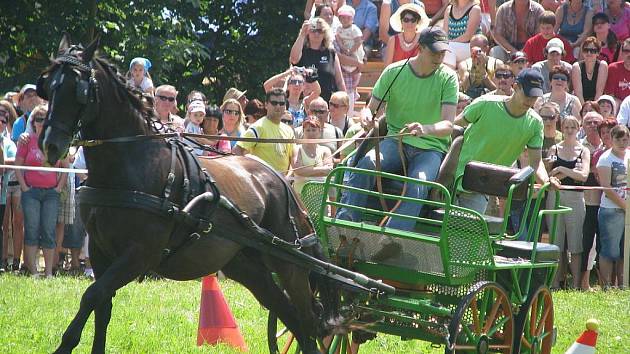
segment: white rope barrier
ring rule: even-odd
[[[83,173],[87,174],[89,170],[85,169],[62,168],[54,167],[46,167],[28,166],[6,165],[0,165],[0,168],[5,169],[21,170],[34,171],[49,172],[72,173]]]

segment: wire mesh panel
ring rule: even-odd
[[[487,227],[483,219],[477,214],[462,208],[452,207],[449,211],[443,225],[444,231],[443,235],[446,239],[450,268],[450,272],[453,277],[468,277],[479,271],[480,267],[491,265],[492,263],[493,252],[489,238]]]
[[[377,253],[382,250],[384,245],[389,244],[393,242],[398,244],[401,251],[396,255],[383,259],[379,259],[377,263],[410,270],[416,272],[426,273],[436,275],[443,275],[444,273],[439,244],[416,240],[386,236],[379,233],[353,229],[349,228],[332,225],[327,225],[327,233],[329,242],[329,246],[333,249],[334,253],[343,256],[348,254],[352,250],[353,259],[362,261],[375,262],[374,258]]]
[[[321,222],[321,214],[320,212],[326,191],[326,185],[320,182],[307,182],[303,188],[301,194],[301,199],[316,229],[317,234],[320,235],[323,230]]]

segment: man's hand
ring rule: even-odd
[[[425,127],[422,124],[415,122],[406,125],[407,130],[411,133],[417,137],[419,137],[425,135],[426,133]]]
[[[374,128],[375,124],[374,122],[373,115],[369,108],[365,107],[360,111],[360,121],[361,125],[364,129],[364,130],[368,131]]]

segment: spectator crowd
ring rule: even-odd
[[[184,94],[166,82],[155,86],[150,74],[151,60],[139,57],[130,61],[127,76],[129,86],[153,98],[156,121],[165,129],[198,134],[233,137],[330,139],[320,144],[264,143],[205,139],[213,151],[194,149],[201,156],[227,153],[256,155],[276,170],[290,177],[298,193],[307,181],[323,179],[335,165],[345,160],[353,146],[343,149],[339,138],[351,138],[369,130],[376,103],[385,102],[389,135],[397,134],[404,126],[410,129],[418,138],[405,140],[409,172],[430,179],[448,150],[452,123],[468,126],[467,137],[494,142],[491,132],[484,135],[481,122],[492,112],[529,122],[519,131],[533,136],[520,142],[500,141],[492,149],[513,151],[514,157],[487,155],[490,162],[519,166],[538,163],[533,152],[539,149],[545,171],[540,176],[556,180],[564,186],[592,186],[613,187],[605,190],[560,190],[561,204],[573,207],[573,213],[561,217],[555,242],[564,254],[553,286],[590,289],[589,275],[597,254],[600,282],[606,286],[621,284],[626,176],[629,140],[630,108],[630,6],[623,0],[480,0],[306,0],[305,19],[290,50],[287,69],[262,83],[266,95],[258,99],[247,97],[247,91],[231,87],[220,102],[210,102],[200,90]],[[2,178],[0,205],[3,233],[1,270],[38,275],[38,250],[42,249],[45,263],[44,275],[50,277],[59,271],[82,272],[79,259],[85,257],[86,236],[77,216],[74,189],[85,179],[86,175],[5,169]],[[42,155],[37,143],[48,108],[37,95],[34,85],[26,84],[19,91],[6,93],[0,103],[0,125],[4,165],[43,166]],[[363,78],[368,63],[383,63],[384,71],[373,87]],[[85,167],[82,150],[72,151],[59,167]],[[460,192],[460,202],[486,213],[486,203]],[[381,148],[382,155],[398,156],[397,146],[385,143]],[[369,188],[373,181],[349,178],[348,182]],[[468,141],[467,156],[480,157]],[[390,227],[408,228],[393,218]],[[183,113],[179,113],[178,100],[184,96]],[[346,202],[361,204],[349,193]],[[418,209],[402,207],[406,212],[418,214]],[[371,169],[371,159],[358,164]],[[415,117],[422,112],[432,119]],[[423,196],[426,191],[417,190],[415,196]],[[71,262],[64,263],[69,249]],[[397,79],[402,86],[392,85]]]

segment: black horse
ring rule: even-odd
[[[152,111],[137,93],[127,87],[122,77],[111,64],[95,55],[98,39],[85,48],[70,45],[70,38],[65,34],[59,46],[59,55],[38,80],[38,94],[49,101],[49,115],[39,142],[48,163],[52,164],[65,155],[76,132],[80,130],[83,139],[109,139],[109,143],[85,145],[84,151],[89,171],[86,185],[101,197],[80,205],[80,214],[90,236],[89,250],[96,280],[83,294],[78,312],[66,330],[56,353],[69,353],[78,345],[83,328],[92,311],[95,315],[95,335],[91,353],[104,353],[107,328],[111,316],[112,298],[118,289],[151,271],[173,280],[190,280],[221,270],[230,278],[242,284],[250,290],[261,304],[277,315],[294,334],[305,354],[318,352],[315,338],[325,333],[336,310],[322,311],[322,306],[314,297],[307,267],[288,262],[234,240],[247,240],[259,237],[246,222],[247,218],[269,231],[287,244],[314,231],[304,211],[287,188],[283,178],[258,161],[249,158],[234,156],[200,160],[201,166],[210,173],[216,182],[217,190],[244,213],[240,215],[220,206],[207,216],[212,231],[195,238],[195,228],[185,227],[174,218],[141,206],[142,198],[136,199],[138,195],[149,195],[170,205],[185,205],[194,180],[204,181],[204,171],[199,169],[192,175],[187,175],[186,160],[181,152],[174,153],[172,143],[163,138],[150,139],[157,134]],[[322,292],[322,303],[335,304],[335,290]],[[301,250],[321,258],[321,247],[316,244]],[[282,290],[272,278],[272,271],[280,277]]]

